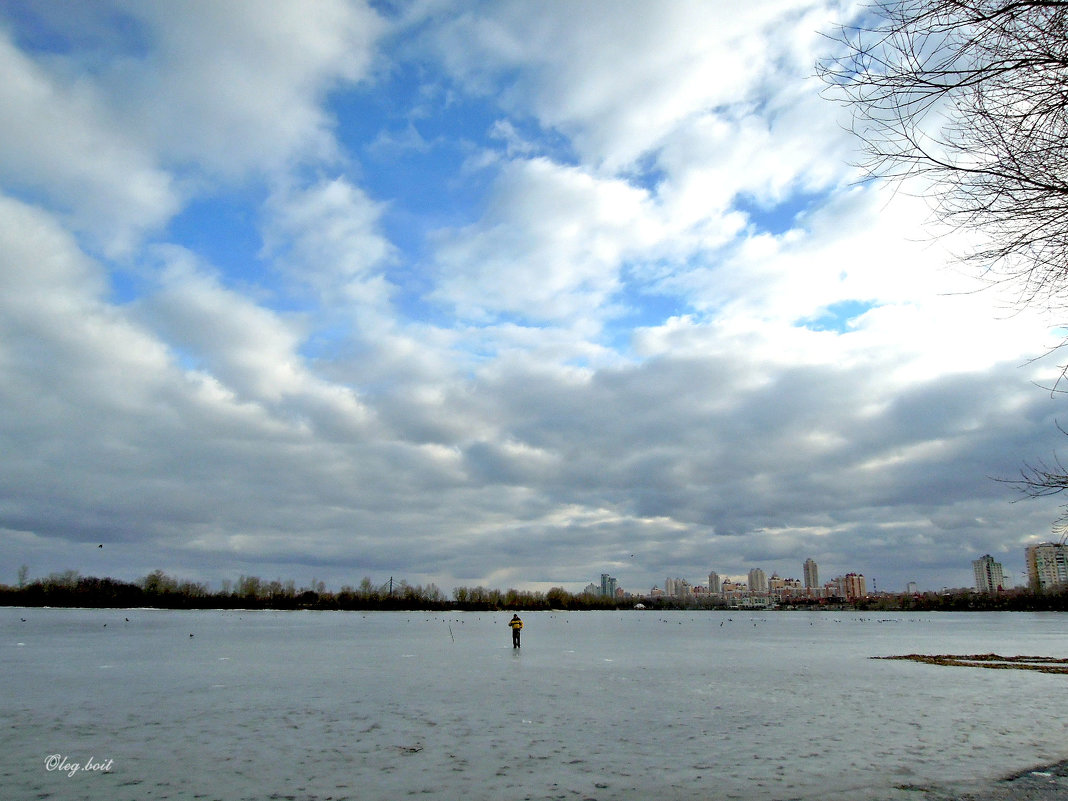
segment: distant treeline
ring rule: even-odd
[[[313,586],[297,588],[293,581],[267,580],[252,576],[242,576],[235,582],[225,581],[221,590],[213,591],[201,583],[179,580],[158,570],[135,582],[82,576],[76,571],[69,570],[29,582],[21,570],[19,586],[0,585],[0,605],[110,608],[131,607],[151,607],[181,609],[245,608],[266,609],[366,610],[434,610],[457,609],[477,611],[559,609],[607,609],[628,608],[634,605],[634,600],[621,601],[588,594],[575,595],[557,586],[544,593],[509,589],[505,591],[478,586],[454,588],[450,598],[435,585],[413,585],[403,580],[375,584],[366,577],[356,587],[344,586],[337,592],[327,591],[322,582],[313,582]]]
[[[321,581],[298,589],[293,581],[267,581],[255,576],[241,576],[236,582],[224,581],[220,591],[212,591],[206,584],[176,579],[157,569],[135,583],[108,578],[84,577],[72,569],[28,582],[23,567],[17,586],[0,585],[0,605],[108,608],[151,607],[178,609],[197,609],[434,610],[456,609],[473,611],[629,609],[640,603],[651,609],[704,609],[727,608],[721,599],[639,598],[614,599],[587,593],[575,594],[557,586],[544,593],[511,589],[505,591],[478,586],[454,588],[448,597],[435,584],[413,585],[403,580],[375,584],[365,576],[357,587],[343,586],[338,592],[328,591]],[[785,608],[806,609],[855,609],[865,611],[1068,611],[1068,587],[1056,591],[1038,592],[1021,589],[983,595],[967,589],[939,593],[878,595],[848,603],[844,599],[791,601]]]
[[[979,593],[968,589],[938,593],[908,594],[870,597],[856,602],[853,606],[860,610],[873,611],[1068,611],[1068,587],[1060,587],[1040,592],[1029,589],[1016,589],[991,593]]]

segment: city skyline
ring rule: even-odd
[[[157,570],[216,585],[244,574],[339,585],[394,575],[436,586],[581,587],[604,571],[634,587],[719,569],[794,574],[810,555],[827,577],[860,570],[882,588],[964,586],[972,581],[970,559],[989,552],[1017,578],[1025,545],[1048,538],[1057,498],[1021,502],[1008,483],[1026,462],[1055,464],[1063,397],[1038,388],[1056,383],[1062,320],[1041,308],[1016,309],[1008,289],[987,286],[955,259],[973,243],[962,233],[941,237],[912,188],[860,179],[861,143],[850,133],[847,112],[823,96],[814,65],[837,47],[829,33],[863,9],[843,0],[621,2],[402,2],[98,3],[0,3],[0,99],[0,576],[12,582],[23,563],[35,577],[65,570],[132,580]]]
[[[1015,577],[988,553],[971,561],[973,584],[953,585],[943,584],[939,587],[922,587],[914,580],[908,580],[902,588],[882,587],[881,591],[887,593],[913,593],[972,587],[978,592],[988,593],[1028,587],[1046,590],[1062,585],[1068,585],[1068,546],[1064,543],[1041,542],[1026,546],[1022,556],[1027,567]],[[612,582],[612,587],[639,596],[660,590],[667,596],[684,595],[694,590],[718,594],[722,584],[738,584],[753,592],[767,593],[769,580],[777,579],[792,582],[804,589],[827,588],[847,576],[858,575],[864,579],[868,591],[874,594],[880,591],[876,577],[852,569],[821,581],[819,563],[808,556],[801,565],[800,580],[791,572],[767,571],[757,566],[736,574],[728,574],[714,570],[707,572],[707,584],[703,585],[680,576],[669,576],[665,579],[663,589],[656,583],[647,591],[635,591],[607,573],[601,573],[601,584],[599,588],[592,584],[587,585],[586,590],[605,594],[606,578]]]

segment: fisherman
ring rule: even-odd
[[[513,648],[516,649],[520,648],[520,632],[523,627],[523,623],[517,614],[513,614],[513,618],[510,620],[509,625],[512,630],[512,634]]]

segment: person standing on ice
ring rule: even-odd
[[[520,632],[523,627],[523,623],[517,614],[513,614],[513,618],[510,620],[509,625],[512,630],[513,649],[520,648]]]

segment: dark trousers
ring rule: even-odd
[[[520,630],[517,628],[513,628],[512,633],[513,644],[513,648],[520,648]]]

